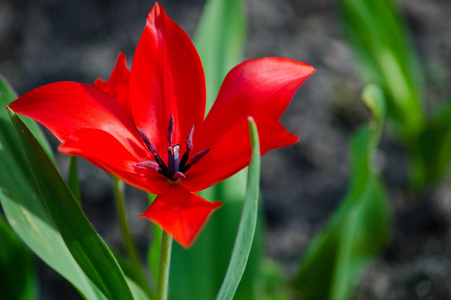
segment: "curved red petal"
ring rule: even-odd
[[[246,120],[249,115],[255,118],[267,118],[278,120],[287,107],[297,89],[304,83],[307,78],[315,72],[314,68],[307,64],[284,58],[270,57],[265,58],[248,60],[242,63],[231,70],[226,77],[222,85],[216,100],[204,123],[203,129],[198,143],[201,147],[206,148],[217,140],[230,129],[241,122]]]
[[[174,143],[184,144],[192,125],[195,125],[194,136],[198,135],[203,122],[205,110],[205,79],[200,59],[194,46],[185,32],[173,21],[168,17],[160,4],[156,3],[148,16],[146,25],[136,50],[132,66],[130,86],[131,106],[136,126],[142,129],[147,134],[154,145],[162,152],[168,143],[167,138],[169,119],[171,113],[175,120]]]
[[[186,190],[176,183],[170,186],[167,192],[157,197],[147,210],[140,216],[146,218],[154,222],[160,226],[176,240],[180,244],[185,248],[189,248],[193,243],[213,211],[221,206],[222,202],[210,202],[193,193]]]
[[[59,147],[60,151],[67,154],[80,156],[86,159],[100,168],[115,175],[131,185],[151,193],[158,194],[164,193],[169,188],[169,182],[165,177],[154,170],[137,166],[138,163],[151,159],[142,148],[140,149],[141,145],[135,145],[135,152],[128,151],[116,138],[107,132],[97,129],[81,129],[73,134],[66,142]]]
[[[92,128],[101,129],[108,132],[117,138],[129,151],[133,151],[132,145],[142,143],[141,139],[132,122],[126,115],[119,103],[111,96],[104,92],[90,85],[76,82],[55,82],[32,90],[11,103],[9,107],[15,112],[32,118],[46,127],[62,142],[67,141],[73,133],[84,128]]]
[[[119,53],[116,63],[109,78],[108,82],[106,82],[101,79],[97,79],[94,84],[95,87],[100,89],[114,97],[119,103],[125,111],[127,116],[132,120],[132,115],[129,100],[130,71],[127,67],[125,54]]]
[[[249,164],[251,155],[251,149],[248,125],[248,121],[243,121],[224,134],[211,149],[209,153],[203,158],[186,173],[186,179],[182,180],[181,185],[191,191],[199,191],[209,187],[231,176]],[[269,119],[255,118],[259,134],[261,155],[272,149],[288,146],[297,142],[299,138],[286,131],[282,124],[275,120]]]

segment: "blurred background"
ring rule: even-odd
[[[270,152],[263,157],[261,188],[267,225],[264,250],[266,255],[280,264],[290,274],[294,272],[310,240],[325,223],[347,191],[349,180],[348,142],[351,134],[369,119],[369,113],[359,99],[363,86],[349,42],[344,33],[334,1],[318,0],[247,0],[248,36],[245,58],[278,56],[306,62],[318,70],[298,91],[281,121],[289,131],[300,137],[300,142],[294,146]],[[64,80],[92,83],[97,77],[107,80],[119,51],[126,53],[130,68],[135,48],[145,24],[145,18],[153,5],[153,1],[85,0],[50,1],[2,0],[0,4],[0,72],[20,94],[47,83]],[[404,149],[383,137],[377,161],[390,195],[393,223],[390,241],[382,256],[365,271],[354,299],[451,299],[451,230],[451,176],[419,195],[410,191]],[[424,98],[427,109],[437,108],[451,93],[451,21],[451,2],[447,0],[407,0],[399,2],[425,73],[426,83]],[[111,180],[103,171],[80,159],[79,163],[84,211],[100,235],[111,244],[120,243],[120,230],[115,218]],[[196,29],[205,1],[197,0],[177,1],[161,0],[168,15],[192,37]],[[43,263],[39,263],[42,299],[81,299],[73,287]],[[144,193],[128,187],[128,205],[130,221],[139,244],[145,249],[149,239],[150,222],[134,217],[146,210],[147,202]],[[58,153],[58,158],[63,170],[67,169],[68,158]],[[56,154],[58,143],[53,136],[48,135]]]

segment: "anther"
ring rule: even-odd
[[[137,166],[149,168],[154,170],[157,171],[161,170],[160,166],[157,162],[153,161],[147,161],[139,163],[138,162]]]
[[[193,165],[194,165],[199,162],[199,160],[203,158],[210,150],[209,147],[208,149],[204,149],[206,150],[201,151],[196,154],[190,159],[190,163]]]
[[[147,148],[151,153],[151,154],[155,154],[156,150],[156,148],[151,142],[149,138],[140,128],[136,127],[137,130],[145,144]]]
[[[192,150],[193,146],[193,137],[194,125],[192,125],[192,126],[189,133],[187,137],[187,151],[188,151]]]
[[[183,172],[178,171],[173,175],[173,179],[178,179],[182,178],[183,179],[187,177],[182,173]]]
[[[174,118],[172,114],[170,114],[169,122],[168,127],[168,140],[169,144],[172,144],[172,138],[174,130],[175,125],[174,124]]]

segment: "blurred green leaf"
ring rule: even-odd
[[[254,120],[252,118],[249,122],[249,127],[252,151],[252,155],[250,163],[247,184],[247,188],[245,200],[243,206],[243,210],[232,254],[225,278],[216,299],[232,299],[237,289],[245,270],[252,244],[257,222],[257,218],[260,177],[260,148],[257,127]]]
[[[87,299],[105,299],[88,278],[84,274],[72,257],[55,226],[45,206],[25,154],[6,110],[0,110],[0,169],[4,170],[0,174],[0,198],[1,204],[10,225],[18,235],[36,255],[75,286],[78,291]],[[0,77],[0,106],[5,107],[17,96],[4,80]],[[50,149],[37,124],[31,119],[24,117],[24,121],[44,148],[50,153]]]
[[[147,253],[147,262],[150,270],[152,274],[152,279],[156,287],[157,282],[159,265],[160,257],[160,253],[162,234],[162,229],[156,224],[152,223],[152,241]],[[156,199],[156,195],[148,194],[149,205]]]
[[[135,300],[142,299],[154,299],[153,295],[149,289],[147,282],[143,283],[142,280],[141,275],[136,273],[134,268],[130,262],[126,261],[124,257],[117,252],[112,250],[115,257],[118,263],[125,275],[128,284]]]
[[[389,213],[386,192],[373,167],[372,160],[379,138],[385,111],[383,94],[375,85],[365,89],[363,97],[374,115],[373,125],[365,126],[353,135],[350,145],[350,152],[352,167],[352,176],[350,188],[345,198],[329,220],[328,224],[311,242],[303,258],[298,272],[293,280],[293,287],[306,299],[311,300],[322,299],[339,300],[350,299],[352,295],[359,276],[367,264],[378,255],[387,242],[389,231]]]
[[[134,299],[126,282],[125,277],[116,260],[108,248],[93,228],[82,211],[77,201],[43,149],[25,125],[10,109],[9,111],[12,121],[26,154],[40,191],[49,212],[71,254],[84,272],[107,298],[120,299]],[[45,241],[51,243],[54,241]]]
[[[439,109],[437,114],[428,121],[424,129],[418,137],[415,149],[417,151],[416,170],[414,185],[420,189],[424,188],[428,185],[437,182],[449,171],[451,163],[451,99]]]
[[[416,55],[405,31],[404,22],[393,0],[339,0],[339,8],[342,14],[342,19],[346,30],[353,42],[360,61],[361,70],[364,75],[366,83],[376,83],[386,92],[387,100],[388,114],[402,132],[404,138],[408,140],[414,138],[421,131],[424,124],[424,118],[421,101],[422,83],[422,74]]]
[[[76,156],[71,156],[69,170],[68,183],[71,190],[74,196],[77,200],[81,207],[81,202],[80,187],[78,175],[77,158]]]
[[[244,52],[246,37],[246,19],[244,6],[245,0],[210,0],[206,2],[195,37],[195,44],[203,64],[206,79],[207,97],[207,113],[213,104],[222,82],[227,72],[241,60]]]
[[[0,215],[0,239],[1,243],[0,248],[0,299],[30,300],[34,299],[38,299],[37,290],[37,283],[34,264],[32,256],[28,250],[17,237],[12,230],[7,224],[5,220]]]

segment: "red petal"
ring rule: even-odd
[[[195,48],[187,35],[175,22],[168,18],[160,4],[156,3],[148,16],[146,26],[143,32],[135,53],[131,73],[130,98],[132,110],[136,125],[147,134],[160,153],[166,152],[168,126],[170,113],[174,116],[175,122],[174,143],[185,144],[192,125],[195,125],[194,136],[199,135],[205,112],[205,79],[200,59]]]
[[[150,159],[144,151],[130,152],[113,136],[107,132],[97,129],[81,129],[72,135],[70,139],[60,146],[59,150],[64,153],[72,155],[77,155],[85,158],[97,166],[115,175],[126,182],[136,187],[155,194],[160,194],[166,191],[169,187],[169,183],[167,179],[156,171],[147,168],[135,166],[139,163]]]
[[[62,142],[68,140],[72,134],[81,129],[86,128],[92,128],[101,129],[108,132],[114,136],[130,151],[134,151],[133,148],[135,144],[142,144],[141,138],[135,128],[131,120],[127,117],[119,103],[111,96],[90,85],[81,83],[71,82],[56,82],[36,88],[20,97],[9,105],[12,110],[19,114],[25,115],[32,118],[46,127]]]
[[[129,69],[127,67],[125,54],[119,53],[116,63],[107,83],[100,79],[97,79],[94,86],[100,89],[114,97],[119,103],[125,111],[127,116],[132,120],[132,116],[129,101],[129,95],[130,73]]]
[[[172,184],[167,192],[157,197],[155,201],[150,206],[142,216],[156,223],[160,226],[176,240],[179,244],[188,249],[193,243],[213,211],[223,204],[220,202],[209,202],[197,195],[186,190],[177,184]]]
[[[314,73],[315,69],[309,65],[304,63],[282,58],[270,57],[269,58],[255,59],[249,60],[242,63],[231,70],[226,77],[222,85],[216,100],[204,123],[202,134],[198,142],[202,148],[207,148],[233,127],[251,116],[255,118],[267,118],[278,120],[287,107],[296,91],[310,75]]]
[[[202,190],[223,180],[231,176],[249,164],[251,155],[251,150],[250,139],[247,121],[243,121],[223,135],[211,149],[209,153],[203,158],[186,173],[186,179],[182,179],[181,185],[185,188],[191,191],[197,191]],[[260,150],[262,155],[272,149],[291,145],[297,142],[298,138],[285,130],[285,129],[278,121],[270,119],[255,119],[259,133],[260,145]]]

